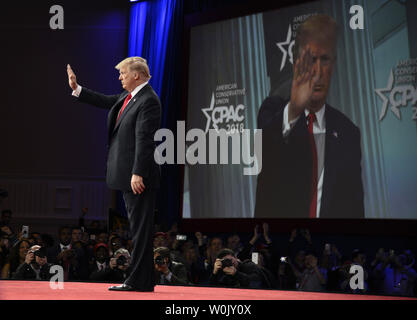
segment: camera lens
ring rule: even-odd
[[[222,268],[229,267],[233,266],[233,261],[230,259],[223,259],[222,262]]]
[[[116,261],[117,265],[121,265],[121,266],[125,265],[126,261],[127,263],[127,258],[123,255],[122,255],[118,257]]]
[[[160,255],[156,257],[154,261],[155,261],[155,264],[159,265],[163,265],[164,263],[162,256],[161,257]]]

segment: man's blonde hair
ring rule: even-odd
[[[294,60],[300,57],[302,49],[309,41],[314,40],[321,41],[333,45],[334,57],[336,57],[337,45],[337,40],[338,36],[339,28],[335,20],[331,16],[323,14],[315,14],[310,17],[301,24],[298,28],[293,48],[293,54]]]
[[[126,66],[131,71],[136,71],[140,73],[145,74],[144,75],[148,81],[151,77],[147,63],[146,59],[145,59],[141,57],[129,57],[118,63],[115,67],[118,70],[122,69],[121,68]]]

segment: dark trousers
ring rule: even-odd
[[[133,192],[124,192],[123,195],[127,211],[132,239],[133,248],[131,256],[131,273],[124,283],[142,291],[153,290],[155,284],[153,252],[154,218],[154,212],[157,189],[148,188],[141,194],[133,194]]]

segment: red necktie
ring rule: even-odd
[[[308,123],[309,138],[311,146],[312,152],[312,168],[311,191],[311,199],[309,211],[309,218],[316,218],[317,204],[317,200],[318,166],[317,153],[313,130],[313,125],[316,120],[316,117],[314,113],[310,113],[307,117]]]
[[[120,111],[119,112],[116,122],[117,123],[126,106],[130,100],[132,96],[131,96],[130,92],[129,95],[125,98],[124,103]]]

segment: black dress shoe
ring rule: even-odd
[[[116,286],[112,286],[108,288],[108,290],[113,291],[137,291],[136,289],[126,284],[121,284],[123,285]]]

